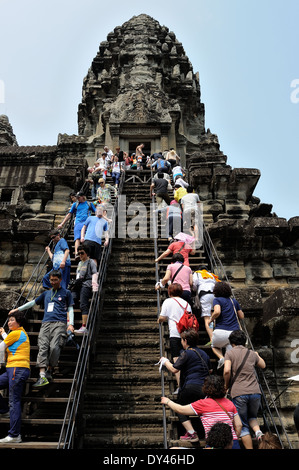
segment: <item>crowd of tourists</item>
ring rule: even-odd
[[[44,311],[38,338],[37,366],[40,375],[32,387],[38,390],[49,384],[57,367],[61,351],[68,339],[74,335],[81,335],[87,332],[89,306],[92,294],[98,290],[98,275],[103,248],[109,244],[109,226],[112,221],[107,210],[113,199],[118,197],[119,184],[122,173],[129,170],[141,171],[150,169],[153,173],[149,196],[155,199],[158,214],[166,223],[165,235],[169,243],[167,248],[154,262],[159,263],[162,259],[172,256],[163,276],[155,285],[155,289],[167,293],[158,318],[158,323],[168,322],[170,347],[170,359],[162,356],[159,361],[160,370],[165,369],[174,375],[177,385],[172,398],[162,397],[160,402],[176,413],[186,433],[179,439],[193,443],[199,442],[198,432],[193,427],[193,416],[199,417],[204,430],[207,448],[240,448],[239,439],[247,450],[253,448],[252,433],[258,440],[260,448],[278,448],[276,436],[261,431],[257,418],[261,400],[261,395],[254,368],[265,368],[265,361],[255,352],[247,348],[247,338],[240,325],[244,314],[239,304],[233,297],[231,287],[205,266],[200,266],[194,272],[190,267],[189,256],[195,255],[199,240],[200,197],[186,180],[186,174],[174,149],[148,155],[144,154],[144,144],[140,144],[131,155],[117,148],[113,153],[107,146],[99,154],[93,166],[88,168],[87,181],[90,185],[91,202],[82,191],[70,193],[70,207],[66,215],[56,228],[51,231],[46,249],[52,267],[44,276],[42,282],[43,292],[33,300],[11,310],[8,315],[7,330],[1,327],[0,362],[6,365],[5,372],[0,375],[0,389],[8,389],[8,403],[0,394],[0,416],[10,416],[10,427],[8,433],[0,442],[21,443],[21,397],[30,372],[30,342],[24,327],[25,311],[37,305]],[[74,262],[76,266],[76,276],[71,280],[71,248],[60,230],[73,219]],[[199,322],[201,318],[208,340],[204,350],[199,347]],[[81,327],[75,330],[74,305],[79,305],[82,319]],[[210,355],[205,351],[210,347],[217,360],[217,369],[213,368]],[[111,177],[113,184],[107,183],[107,176]]]

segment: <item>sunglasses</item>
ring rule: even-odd
[[[86,253],[83,251],[78,251],[78,253],[79,255],[84,254]]]

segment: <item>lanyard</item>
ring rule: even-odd
[[[57,290],[55,290],[54,295],[50,297],[51,302],[55,296],[57,292]],[[53,289],[52,290],[53,292]]]

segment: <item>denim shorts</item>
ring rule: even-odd
[[[250,420],[256,419],[260,405],[261,401],[261,394],[255,393],[257,394],[249,394],[237,396],[232,399],[233,402],[236,407],[242,423],[242,428],[241,432],[240,437],[250,434],[250,426],[249,424]]]

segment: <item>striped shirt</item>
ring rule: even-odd
[[[222,422],[230,425],[232,431],[233,439],[237,440],[238,438],[234,430],[233,424],[233,420],[234,416],[238,414],[235,406],[232,401],[226,398],[217,398],[217,402],[211,398],[205,398],[192,403],[190,405],[196,415],[199,415],[205,430],[205,437],[207,438],[209,432],[212,426],[217,422]],[[221,408],[221,406],[226,409],[229,415]]]

